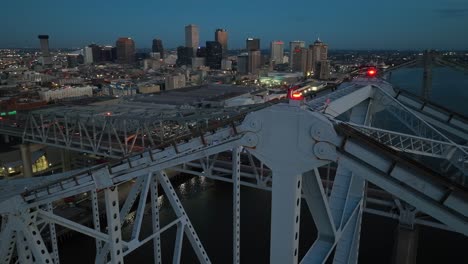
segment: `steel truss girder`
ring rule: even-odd
[[[455,144],[450,142],[435,140],[425,138],[401,133],[382,129],[365,126],[349,123],[347,124],[387,146],[392,147],[397,150],[409,153],[426,156],[443,159],[448,161],[459,169],[464,175],[468,176],[468,147]]]
[[[391,150],[366,140],[364,135],[357,133],[350,128],[342,125],[337,125],[337,130],[345,137],[336,144],[341,147],[337,150],[337,159],[355,173],[358,173],[367,180],[375,184],[384,190],[408,202],[413,205],[420,211],[427,213],[439,221],[451,227],[455,230],[466,235],[468,234],[468,197],[464,188],[439,176],[435,176],[433,172],[420,167],[407,159],[394,154]]]
[[[462,139],[468,139],[468,119],[462,115],[449,110],[443,107],[421,98],[408,92],[402,90],[398,90],[390,94],[397,100],[413,110],[422,118],[427,122],[448,132],[453,134]]]
[[[9,132],[22,137],[24,141],[36,143],[90,153],[113,158],[120,158],[135,152],[141,152],[149,147],[154,148],[188,134],[201,135],[203,131],[209,131],[231,123],[238,123],[238,119],[253,111],[269,106],[271,104],[263,104],[205,110],[200,109],[182,110],[164,109],[156,114],[153,112],[142,115],[142,113],[128,115],[125,111],[130,111],[124,107],[121,109],[117,108],[111,111],[101,107],[57,108],[53,111],[48,110],[39,110],[31,112],[25,117],[20,115],[14,126],[2,126],[1,131]],[[23,131],[19,132],[17,126],[23,127]]]

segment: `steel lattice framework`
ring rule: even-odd
[[[56,235],[56,225],[90,236],[96,240],[96,263],[124,263],[126,256],[149,241],[153,244],[154,263],[161,263],[161,233],[171,228],[177,228],[173,262],[180,263],[183,239],[188,239],[200,263],[210,263],[209,253],[204,248],[165,171],[177,171],[233,183],[233,263],[240,263],[240,185],[272,191],[270,263],[323,263],[331,257],[334,263],[357,263],[362,215],[364,211],[397,218],[413,224],[427,224],[468,235],[468,191],[465,185],[467,147],[457,143],[436,128],[437,124],[406,105],[416,101],[399,102],[398,93],[389,84],[379,80],[356,80],[333,91],[319,92],[305,104],[298,102],[256,105],[227,109],[196,110],[156,109],[143,110],[125,106],[110,108],[53,108],[30,113],[25,119],[16,121],[22,126],[1,128],[3,133],[21,135],[24,141],[92,153],[117,159],[111,163],[43,178],[3,182],[0,203],[1,224],[0,243],[0,260],[5,264],[17,260],[21,263],[60,263]],[[93,228],[54,213],[54,204],[61,199],[81,193],[89,193],[92,210]],[[318,238],[300,261],[298,253],[301,205],[304,201],[309,209],[318,231]],[[449,162],[459,170],[461,176],[456,178],[433,171],[402,153],[428,156]],[[413,134],[373,127],[373,118],[382,111],[396,113]],[[159,221],[159,196],[162,189],[177,217],[174,221],[164,226]],[[152,232],[145,236],[141,230],[145,208],[151,211]],[[135,208],[131,234],[123,236],[121,226]],[[119,188],[133,182],[123,205],[119,205]],[[449,123],[455,136],[465,133],[463,123],[456,126]],[[101,223],[100,212],[105,212],[106,223]],[[388,212],[388,208],[398,209],[398,214]],[[369,189],[367,182],[379,187]],[[335,174],[323,173],[333,169]]]

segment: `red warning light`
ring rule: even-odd
[[[303,100],[304,98],[303,94],[301,93],[303,92],[294,91],[290,91],[289,98],[289,99],[294,100]]]
[[[377,74],[377,70],[375,68],[371,68],[367,70],[367,74],[369,77],[373,77]]]

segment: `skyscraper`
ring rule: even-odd
[[[38,37],[40,41],[41,50],[42,56],[42,65],[48,65],[52,64],[52,60],[49,49],[49,41],[48,43],[49,36],[47,35],[39,35]]]
[[[88,46],[87,45],[84,49],[84,63],[87,64],[92,64],[93,62],[93,52],[92,47]]]
[[[313,57],[314,64],[318,63],[318,62],[323,60],[327,60],[328,56],[328,45],[324,43],[319,39],[317,39],[312,47],[313,53],[314,54]]]
[[[192,57],[195,57],[193,48],[189,47],[187,47],[179,46],[177,49],[177,56],[176,65],[178,66],[187,65],[185,66],[191,65],[192,61]]]
[[[313,55],[312,58],[312,70],[314,71],[314,75],[318,76],[320,75],[320,71],[319,62],[327,60],[328,56],[328,46],[319,39],[318,38],[310,48],[312,48]]]
[[[160,57],[163,58],[164,58],[164,50],[163,46],[162,41],[161,39],[153,39],[152,46],[152,52],[155,53],[160,53]]]
[[[284,43],[281,41],[273,41],[271,42],[270,55],[270,59],[272,62],[273,60],[275,64],[281,64],[283,63],[284,49]]]
[[[185,46],[193,48],[195,52],[199,45],[199,29],[197,25],[192,24],[185,26]]]
[[[247,38],[246,41],[246,47],[247,51],[256,50],[260,50],[260,39],[256,38]]]
[[[292,41],[290,42],[290,46],[289,63],[291,68],[293,68],[293,65],[298,62],[296,62],[294,61],[294,57],[292,56],[296,53],[293,51],[298,50],[299,50],[304,47],[305,47],[305,42],[303,41]]]
[[[226,30],[224,29],[216,29],[215,34],[215,41],[219,42],[221,44],[223,52],[223,56],[226,56],[228,49],[228,34]]]
[[[307,48],[297,46],[291,51],[292,55],[292,60],[291,67],[292,71],[297,72],[301,72],[305,73],[307,68],[307,64],[308,50]]]
[[[221,69],[222,53],[222,46],[219,42],[215,41],[207,41],[206,44],[206,65],[210,67],[212,69]]]
[[[257,74],[260,68],[261,64],[261,55],[260,50],[250,50],[248,53],[248,72],[252,74]]]
[[[131,38],[127,37],[121,37],[116,41],[117,57],[117,62],[130,64],[134,62],[135,60],[135,44],[133,40]]]
[[[242,74],[247,74],[248,72],[249,57],[248,54],[242,54],[238,56],[237,57],[237,73]]]

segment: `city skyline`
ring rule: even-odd
[[[71,3],[47,1],[33,2],[26,6],[19,2],[10,1],[4,4],[4,18],[9,26],[0,28],[0,34],[8,37],[0,39],[0,48],[38,48],[37,34],[50,34],[50,48],[79,48],[91,43],[112,44],[120,37],[130,37],[135,40],[136,48],[150,48],[152,39],[156,36],[164,41],[167,48],[175,48],[184,44],[184,26],[188,24],[199,25],[200,43],[213,40],[213,34],[217,28],[225,28],[229,34],[229,48],[238,49],[243,47],[247,37],[261,38],[262,49],[266,49],[272,40],[281,40],[287,42],[294,40],[303,40],[310,43],[319,37],[335,49],[413,49],[417,50],[428,49],[468,50],[468,36],[465,32],[464,25],[468,24],[468,3],[458,0],[453,0],[442,3],[435,0],[425,1],[424,5],[400,0],[383,3],[378,3],[368,0],[361,1],[359,5],[352,3],[340,3],[339,8],[334,5],[323,3],[303,3],[299,9],[296,5],[286,5],[281,2],[270,2],[262,1],[249,4],[248,10],[242,1],[234,7],[209,1],[201,5],[197,3],[185,3],[182,8],[173,2],[153,3],[138,1],[129,7],[126,2],[116,2],[110,5],[105,1],[97,3],[85,0],[78,7]],[[318,11],[312,16],[309,11],[311,7]],[[69,10],[74,10],[71,18]],[[128,19],[129,13],[133,15]]]

